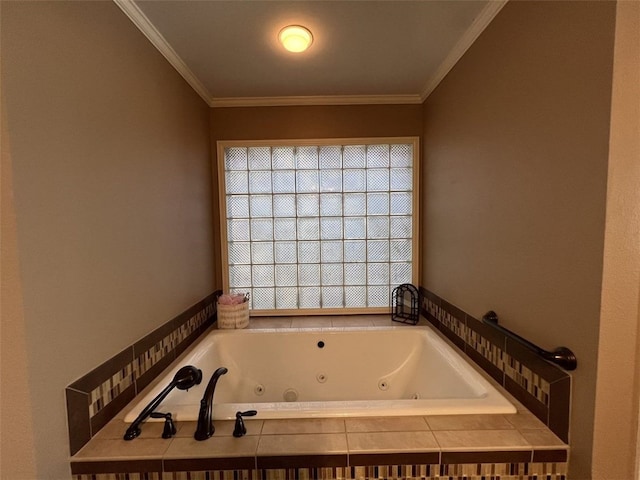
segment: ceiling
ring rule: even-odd
[[[375,0],[274,1],[268,0],[136,0],[114,0],[117,4],[203,98],[212,106],[386,103],[421,103],[453,66],[504,5],[507,0]],[[295,54],[286,51],[276,42],[279,29],[290,24],[302,24],[313,32],[314,42],[307,52]]]

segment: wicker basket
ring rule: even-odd
[[[249,324],[249,302],[247,301],[240,304],[231,305],[217,304],[217,318],[218,328],[225,329],[237,329],[246,328]]]

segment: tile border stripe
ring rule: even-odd
[[[65,390],[71,455],[75,454],[139,392],[158,374],[210,326],[216,319],[216,308],[217,298],[223,293],[218,290],[192,306],[174,318],[170,320],[68,386]]]
[[[534,355],[508,339],[501,332],[493,331],[481,322],[421,285],[420,289],[421,307],[421,314],[471,359],[527,407],[567,444],[569,435],[568,415],[570,402],[571,376],[560,368]]]

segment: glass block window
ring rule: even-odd
[[[221,206],[225,214],[226,241],[223,247],[228,270],[223,276],[226,290],[249,292],[253,311],[278,311],[307,309],[309,313],[329,309],[379,310],[389,307],[391,291],[401,283],[415,283],[415,214],[417,193],[415,178],[417,139],[402,139],[398,142],[325,144],[319,141],[315,144],[243,145],[227,142],[220,145],[219,154],[223,159],[219,177],[224,179]]]

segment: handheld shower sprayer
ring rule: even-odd
[[[124,435],[124,440],[131,440],[139,436],[141,432],[140,425],[155,409],[174,388],[181,390],[187,390],[192,387],[201,383],[202,379],[202,371],[194,366],[189,365],[180,368],[168,386],[159,393],[142,411],[126,431]]]

